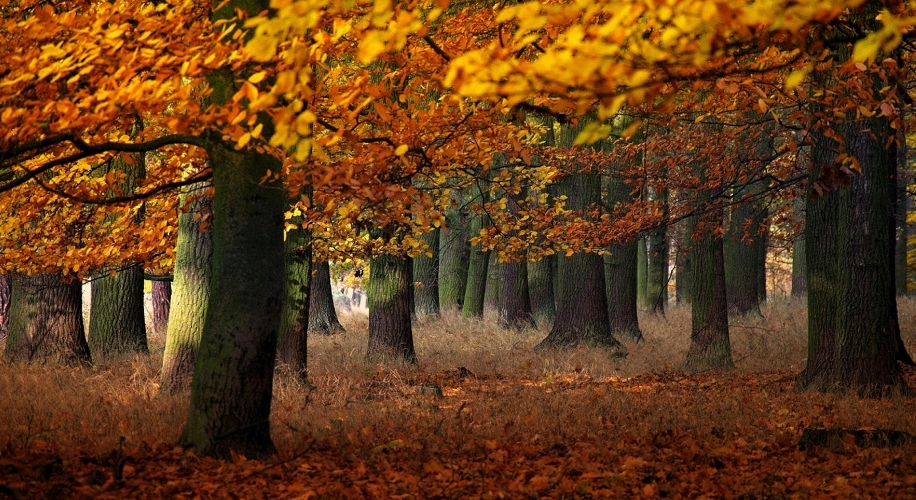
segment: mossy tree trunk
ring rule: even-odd
[[[467,317],[482,318],[484,311],[489,259],[491,253],[482,251],[481,244],[470,247],[469,261],[464,299],[462,305],[462,316]],[[485,215],[473,214],[471,218],[471,235],[478,235],[484,226]]]
[[[809,349],[807,363],[799,382],[799,389],[823,392],[856,392],[862,398],[911,394],[897,361],[900,351],[896,304],[890,285],[894,279],[893,256],[893,196],[889,196],[895,159],[885,146],[893,136],[888,119],[882,116],[854,119],[851,114],[833,127],[844,136],[846,152],[858,159],[862,173],[848,178],[848,185],[832,186],[827,180],[843,173],[835,170],[837,145],[820,130],[813,131],[813,167],[808,189],[806,227],[806,256],[808,271]],[[877,29],[876,15],[881,6],[880,2],[870,1],[860,10],[848,16],[847,22],[865,32]],[[840,78],[834,74],[820,72],[815,74],[816,85],[833,88]],[[878,77],[865,74],[862,81],[872,86],[874,96],[878,98],[883,84]],[[851,49],[845,41],[836,41],[836,60],[846,60]],[[818,194],[814,186],[834,188]]]
[[[453,208],[446,212],[446,224],[440,235],[438,282],[439,292],[439,303],[441,310],[456,309],[461,310],[467,282],[470,250],[468,239],[468,218],[461,208]],[[455,199],[456,203],[460,206],[462,199]]]
[[[299,377],[303,381],[307,379],[307,346],[310,306],[311,252],[311,244],[309,232],[301,227],[301,216],[292,220],[296,228],[287,229],[285,245],[285,275],[283,300],[281,308],[277,350],[277,362]]]
[[[502,269],[502,265],[498,261],[498,252],[494,250],[487,253],[488,259],[487,274],[486,278],[484,300],[484,310],[493,310],[495,311],[499,309]]]
[[[328,335],[341,333],[345,331],[338,318],[334,304],[330,272],[330,263],[326,260],[312,263],[314,270],[311,275],[310,286],[310,301],[308,334]]]
[[[638,252],[636,239],[631,241],[614,244],[608,248],[609,254],[604,257],[606,293],[611,334],[618,335],[637,341],[642,340],[643,336],[638,323],[637,292],[637,266]],[[606,206],[611,210],[618,205],[632,200],[631,187],[620,178],[612,177],[607,182]]]
[[[668,299],[669,259],[669,248],[667,234],[667,226],[662,226],[648,235],[647,242],[646,297],[646,306],[649,311],[656,314],[664,314]],[[653,194],[653,200],[660,202],[663,218],[667,218],[668,204],[668,193],[666,189]]]
[[[648,307],[647,302],[647,274],[648,262],[647,243],[645,238],[641,238],[637,240],[637,299],[639,307],[645,309]]]
[[[419,237],[428,245],[430,255],[423,254],[413,257],[414,293],[414,313],[417,318],[439,318],[440,312],[438,278],[439,263],[440,229],[435,228]]]
[[[760,228],[765,214],[763,208],[754,203],[745,202],[728,211],[724,243],[725,259],[726,286],[729,312],[736,315],[745,315],[753,312],[760,313],[760,277],[765,275],[765,269],[758,269],[766,264],[761,258],[761,251],[765,259],[766,242]]]
[[[497,266],[500,268],[499,285],[498,323],[504,328],[511,329],[523,329],[535,326],[532,313],[528,286],[527,261],[503,262]]]
[[[153,325],[153,331],[158,335],[165,335],[167,331],[169,312],[170,314],[172,291],[172,281],[168,279],[156,279],[151,282],[152,323]]]
[[[389,255],[382,255],[371,259],[368,293],[369,309],[369,342],[366,359],[371,362],[388,363],[406,363],[415,366],[418,362],[413,341],[411,318],[411,297],[413,289],[412,266],[409,258]]]
[[[693,218],[701,227],[694,226],[693,234],[698,238],[693,242],[692,269],[693,279],[691,309],[692,318],[690,344],[684,367],[691,371],[702,371],[712,369],[729,369],[734,366],[732,358],[728,324],[728,308],[727,303],[723,248],[723,239],[715,234],[722,228],[722,209],[715,209],[700,222],[700,218]]]
[[[557,257],[554,253],[536,262],[528,262],[527,271],[531,305],[533,316],[540,327],[552,324],[556,317],[556,306],[554,290],[554,284],[556,280],[557,266]]]
[[[272,172],[279,172],[281,165],[274,157],[250,151],[236,152],[233,145],[215,142],[208,150],[213,172],[214,197],[213,256],[210,298],[192,384],[189,414],[182,441],[192,446],[202,455],[228,457],[232,451],[254,459],[275,454],[269,426],[277,338],[279,330],[284,278],[284,212],[290,200],[278,182],[261,182]]]
[[[184,390],[190,387],[204,326],[210,294],[210,285],[213,245],[212,238],[212,200],[208,192],[209,184],[198,183],[183,189],[180,197],[182,206],[187,206],[187,210],[179,214],[178,229],[173,276],[173,293],[169,316],[160,382],[162,390],[172,392]]]
[[[4,357],[10,363],[45,363],[69,365],[89,365],[91,361],[90,350],[85,337],[82,309],[81,283],[77,280],[64,280],[58,275],[40,274],[35,276],[13,275],[12,280],[8,337]]]

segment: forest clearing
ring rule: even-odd
[[[678,369],[687,349],[689,310],[673,306],[664,317],[643,316],[644,342],[627,344],[628,357],[611,360],[606,350],[588,348],[542,353],[531,350],[547,332],[535,329],[518,332],[500,329],[491,318],[482,322],[450,314],[415,327],[420,367],[384,367],[365,362],[363,354],[368,323],[364,315],[341,316],[348,333],[310,338],[310,388],[283,373],[277,376],[270,425],[279,454],[270,460],[213,460],[176,446],[186,414],[188,394],[158,394],[161,347],[153,338],[150,355],[90,368],[0,366],[0,391],[8,395],[0,412],[0,497],[17,498],[618,498],[904,498],[916,495],[916,443],[885,447],[858,443],[853,439],[801,451],[798,444],[804,428],[891,429],[916,434],[916,402],[911,398],[863,400],[849,394],[798,393],[794,389],[805,360],[805,311],[801,302],[773,301],[760,316],[732,320],[736,370],[688,374]],[[899,309],[907,345],[916,344],[916,300],[903,298]],[[916,369],[904,369],[909,384],[916,384]]]

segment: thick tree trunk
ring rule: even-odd
[[[855,118],[852,113],[835,128],[844,135],[846,152],[858,159],[862,174],[850,176],[848,186],[833,186],[829,182],[830,177],[844,174],[835,170],[837,144],[816,129],[810,135],[814,143],[812,175],[810,179],[807,200],[806,237],[806,257],[808,272],[809,351],[807,364],[799,383],[799,389],[826,392],[855,392],[864,398],[907,394],[911,392],[904,379],[897,361],[899,354],[896,302],[888,284],[893,282],[893,196],[888,196],[895,162],[886,147],[892,134],[887,117]],[[870,1],[865,8],[849,16],[848,22],[866,31],[878,28],[874,19],[880,7],[880,2]],[[840,77],[822,72],[814,75],[819,85],[832,86]],[[837,61],[848,58],[850,48],[840,40]],[[875,96],[883,84],[875,77],[866,74],[864,80],[871,78]],[[818,194],[813,186],[835,188]]]
[[[0,272],[0,338],[4,339],[7,337],[9,324],[9,315],[11,295],[11,274],[7,272]]]
[[[141,266],[135,265],[117,272],[114,276],[105,275],[95,278],[91,284],[91,298],[88,345],[96,360],[114,355],[130,353],[148,354],[143,298],[143,270]]]
[[[176,392],[190,387],[202,335],[210,294],[210,285],[213,245],[212,238],[212,200],[206,192],[208,184],[199,183],[183,189],[181,196],[182,205],[190,203],[187,211],[179,215],[174,271],[173,305],[170,309],[160,384],[163,391]]]
[[[466,287],[462,307],[462,316],[483,318],[489,258],[489,253],[482,251],[479,244],[470,248],[469,262]],[[471,220],[471,235],[478,235],[484,226],[484,215],[474,214]]]
[[[237,152],[231,144],[216,143],[208,150],[213,171],[214,196],[213,261],[209,303],[192,384],[189,414],[182,441],[192,446],[202,455],[228,457],[230,450],[254,459],[275,454],[269,426],[277,337],[279,329],[284,277],[284,212],[289,203],[286,193],[277,182],[264,182],[271,172],[280,172],[280,162],[273,157],[255,152]]]
[[[384,255],[371,259],[368,294],[369,306],[369,341],[366,359],[371,362],[388,363],[407,363],[415,366],[418,362],[413,342],[410,305],[413,283],[410,259],[402,257]]]
[[[512,329],[523,329],[535,326],[531,309],[527,273],[527,261],[509,262],[500,264],[499,291],[498,322],[503,328]]]
[[[731,209],[726,224],[726,232],[724,242],[726,287],[729,313],[737,315],[745,315],[752,312],[760,314],[760,279],[761,271],[758,267],[766,264],[760,260],[761,249],[765,252],[765,243],[760,230],[760,219],[757,215],[761,208],[749,203],[744,203]]]
[[[310,288],[310,301],[308,334],[326,335],[344,333],[345,329],[339,322],[333,300],[329,261],[313,262],[314,271],[311,275]]]
[[[648,262],[647,243],[645,238],[641,238],[637,240],[637,299],[639,307],[643,309],[650,307],[647,297],[647,274]]]
[[[612,245],[608,248],[609,254],[604,257],[606,293],[611,334],[618,335],[637,341],[643,340],[643,336],[638,324],[637,293],[637,277],[638,241],[631,241]],[[607,184],[607,193],[606,206],[610,211],[619,204],[632,201],[631,188],[621,179],[612,177]]]
[[[431,255],[420,254],[413,258],[414,294],[414,312],[417,318],[437,318],[440,314],[438,276],[439,262],[438,255],[440,243],[440,228],[435,228],[421,236],[429,248]]]
[[[283,301],[281,308],[277,350],[277,362],[299,377],[304,382],[307,378],[307,337],[309,321],[310,297],[309,285],[311,277],[311,243],[309,233],[300,227],[287,230],[285,246],[285,274]],[[293,224],[301,224],[301,218],[294,218]]]
[[[166,335],[170,310],[172,293],[172,281],[165,279],[157,279],[152,281],[151,286],[151,294],[153,331],[158,335]]]
[[[446,212],[446,224],[440,235],[438,282],[439,292],[439,305],[442,310],[453,309],[461,310],[467,282],[470,249],[468,241],[468,219],[459,209],[452,209]]]
[[[691,308],[692,316],[690,345],[684,367],[691,371],[702,371],[712,369],[729,369],[733,367],[729,334],[723,247],[723,240],[715,234],[722,224],[722,212],[720,208],[707,216],[703,229],[693,245],[693,279]],[[699,233],[694,229],[693,234]]]
[[[52,363],[68,365],[89,365],[91,361],[90,351],[85,336],[82,309],[81,283],[77,281],[63,281],[59,276],[43,274],[32,276],[12,276],[9,329],[6,348],[4,355],[7,361],[13,363]]]
[[[555,321],[556,315],[556,307],[554,289],[557,261],[557,256],[554,254],[546,257],[536,262],[528,262],[527,267],[528,281],[531,305],[533,315],[538,324],[548,325]]]
[[[906,172],[906,144],[904,130],[898,130],[897,135],[898,145],[896,149],[897,163],[896,173],[897,179],[896,188],[892,194],[895,198],[895,232],[894,236],[896,241],[895,248],[895,295],[900,296],[908,294],[909,276],[907,265],[908,238],[909,234],[907,219],[907,210],[908,198],[906,190],[907,184],[910,177]]]

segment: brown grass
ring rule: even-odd
[[[705,456],[730,443],[764,443],[782,450],[791,448],[805,426],[897,428],[916,434],[914,400],[865,401],[842,395],[798,394],[793,391],[795,376],[804,366],[806,354],[805,308],[801,302],[775,302],[764,308],[762,316],[732,320],[732,343],[737,369],[730,373],[685,374],[679,370],[689,340],[689,309],[672,307],[665,317],[641,316],[645,342],[625,344],[629,354],[623,361],[595,348],[547,353],[531,350],[547,334],[547,330],[504,331],[490,318],[484,321],[467,320],[454,313],[417,325],[414,331],[420,367],[383,367],[364,362],[368,323],[365,316],[343,316],[347,334],[309,339],[310,388],[278,374],[272,424],[281,459],[316,446],[348,462],[370,460],[395,439],[416,443],[408,459],[449,461],[475,454],[483,456],[507,443],[526,443],[564,455],[576,444],[590,443],[600,449],[608,443],[649,443],[669,435],[696,444]],[[0,449],[11,455],[40,449],[62,454],[103,454],[116,448],[120,435],[136,454],[169,447],[178,441],[187,406],[187,395],[168,396],[157,393],[162,338],[154,338],[151,355],[101,364],[89,369],[0,365]],[[904,299],[900,307],[904,338],[912,352],[916,347],[916,301]],[[439,384],[445,397],[424,395],[422,385]],[[907,371],[908,381],[915,386],[914,373]]]

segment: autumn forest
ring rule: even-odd
[[[543,0],[539,1],[389,0],[0,0],[0,498],[795,498],[906,497],[916,495],[916,300],[916,248],[910,223],[916,219],[914,79],[916,4],[889,0]]]

